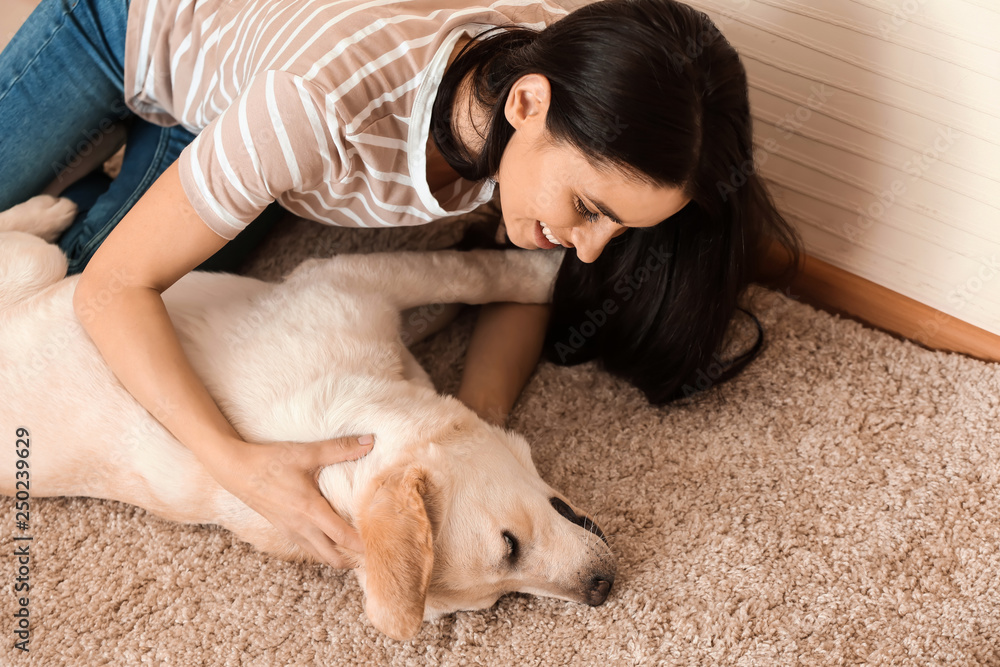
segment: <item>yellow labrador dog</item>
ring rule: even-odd
[[[399,332],[400,310],[429,303],[546,302],[561,256],[542,252],[447,252],[359,255],[306,261],[280,284],[220,273],[191,273],[162,293],[186,354],[233,426],[249,441],[315,441],[352,433],[375,433],[377,446],[363,459],[324,468],[319,477],[320,489],[337,512],[360,531],[366,552],[355,571],[366,596],[366,612],[374,626],[401,640],[416,635],[422,622],[454,611],[487,608],[507,592],[520,591],[594,605],[604,603],[615,576],[615,561],[599,528],[538,476],[524,438],[484,422],[457,400],[436,394],[428,377],[404,345]],[[41,196],[0,215],[0,384],[6,393],[0,405],[0,424],[9,437],[21,426],[30,434],[27,458],[32,496],[87,496],[133,503],[171,521],[219,524],[262,550],[291,560],[307,557],[262,518],[220,487],[185,447],[175,440],[117,381],[82,328],[71,304],[77,277],[65,277],[67,262],[59,247],[49,243],[73,217],[71,202]],[[0,492],[16,494],[14,447],[0,447]],[[100,294],[79,317],[100,317]]]

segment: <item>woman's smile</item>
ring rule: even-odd
[[[535,220],[535,241],[537,246],[542,249],[550,249],[558,247],[573,247],[559,241],[547,226],[542,221]]]

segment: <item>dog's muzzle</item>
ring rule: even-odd
[[[605,572],[600,572],[592,574],[584,590],[584,602],[591,606],[597,606],[603,604],[607,598],[614,581],[614,573],[612,569]],[[559,498],[553,497],[549,502],[558,513],[569,521],[589,531],[597,536],[607,545],[607,540],[604,533],[596,523],[588,517],[579,515],[566,503]]]

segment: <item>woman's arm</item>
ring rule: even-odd
[[[496,303],[482,307],[467,351],[463,375],[457,397],[490,423],[504,425],[513,406],[534,370],[540,357],[548,323],[550,306],[543,304]]]
[[[370,449],[354,437],[296,446],[297,459],[290,463],[273,443],[246,443],[225,418],[185,356],[160,294],[227,243],[207,227],[197,214],[183,192],[176,163],[166,170],[103,242],[81,276],[74,295],[74,310],[110,368],[128,391],[182,443],[190,449],[222,486],[270,521],[281,532],[319,560],[342,567],[348,564],[334,548],[334,543],[362,552],[360,537],[333,510],[318,491],[316,476],[324,465],[360,457]]]

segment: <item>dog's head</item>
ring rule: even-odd
[[[455,611],[488,608],[507,592],[523,592],[593,605],[604,603],[615,577],[615,563],[604,535],[591,518],[573,508],[569,502],[541,479],[533,465],[527,443],[518,435],[482,423],[462,426],[422,447],[412,457],[391,467],[368,487],[356,520],[365,546],[364,565],[357,574],[366,591],[366,611],[373,624],[392,638],[406,639],[416,635],[422,622]]]

